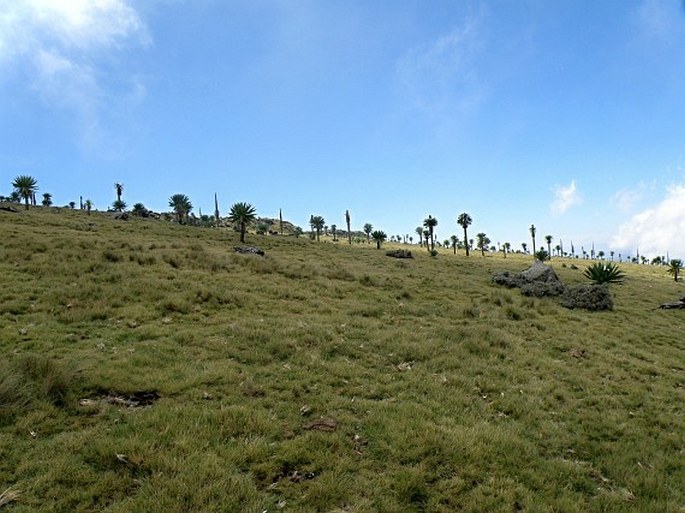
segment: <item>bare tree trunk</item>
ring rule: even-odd
[[[346,217],[346,221],[348,237],[348,242],[351,246],[352,242],[352,238],[350,228],[350,217],[349,210],[346,210],[345,217]]]

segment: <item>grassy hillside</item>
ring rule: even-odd
[[[613,287],[615,310],[596,313],[564,309],[554,300],[528,298],[489,283],[493,270],[523,270],[530,258],[441,253],[433,259],[417,248],[415,260],[392,260],[372,246],[324,243],[292,238],[247,236],[267,252],[265,257],[236,254],[237,234],[223,230],[191,228],[152,220],[115,221],[104,214],[36,209],[19,213],[0,212],[0,350],[0,507],[3,511],[212,512],[601,512],[685,512],[685,311],[660,311],[657,304],[677,298],[684,290],[661,268],[626,265],[627,282]],[[565,283],[584,283],[582,272],[551,261]]]

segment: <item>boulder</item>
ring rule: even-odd
[[[265,252],[259,248],[251,246],[238,246],[234,247],[234,249],[236,253],[237,252],[243,254],[253,254],[261,256],[265,256]]]
[[[562,306],[571,309],[580,308],[592,311],[613,310],[613,300],[607,284],[597,285],[594,284],[590,285],[582,285],[570,288],[562,295]]]
[[[685,309],[685,302],[683,301],[678,301],[674,302],[666,303],[661,304],[659,308],[664,309]]]
[[[539,297],[552,296],[558,296],[564,293],[565,287],[556,274],[553,268],[538,260],[536,260],[530,268],[520,273],[511,273],[508,271],[499,272],[492,275],[492,281],[497,284],[506,286],[511,288],[516,287],[521,288],[522,295]]]
[[[520,273],[520,277],[527,283],[538,281],[547,283],[558,282],[560,281],[553,268],[545,264],[541,260],[536,260],[530,268]]]
[[[411,251],[407,250],[399,249],[395,249],[397,250],[390,250],[386,252],[386,256],[403,259],[412,259],[413,257]]]
[[[661,304],[659,308],[664,309],[685,309],[685,296],[684,296],[679,300],[674,302],[670,302]]]

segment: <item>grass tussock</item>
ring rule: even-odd
[[[140,512],[150,511],[437,512],[468,511],[679,512],[685,503],[683,391],[685,363],[681,312],[656,310],[657,305],[680,295],[680,286],[660,268],[620,264],[624,282],[610,285],[614,310],[567,309],[556,299],[531,297],[490,284],[493,269],[525,270],[530,260],[515,254],[465,257],[441,249],[438,259],[416,250],[414,259],[398,262],[368,244],[354,245],[248,234],[249,243],[265,249],[265,256],[235,254],[236,232],[195,228],[146,219],[114,220],[102,213],[32,211],[0,216],[0,230],[6,234],[0,266],[4,282],[0,302],[0,446],[1,505],[13,511],[79,511]],[[567,261],[550,262],[568,287],[587,285],[587,279]],[[159,399],[142,405],[132,400],[153,389]]]
[[[15,416],[39,407],[41,403],[48,403],[58,407],[66,406],[76,381],[76,372],[69,366],[55,360],[36,354],[25,354],[13,358],[0,364],[0,421],[9,421]]]

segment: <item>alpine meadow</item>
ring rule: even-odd
[[[525,252],[490,251],[484,239],[469,256],[456,244],[436,244],[432,231],[437,221],[429,215],[425,248],[389,237],[369,224],[353,242],[341,225],[330,234],[314,225],[311,236],[295,231],[257,229],[253,205],[234,204],[231,228],[182,224],[192,206],[183,194],[169,199],[177,214],[168,220],[81,208],[29,207],[30,185],[26,180],[25,205],[0,210],[0,267],[2,282],[0,313],[0,512],[31,512],[338,512],[633,512],[678,513],[685,511],[685,310],[657,308],[684,294],[676,269],[617,261],[604,268],[614,308],[600,311],[566,308],[557,298],[528,296],[492,282],[493,272],[528,270],[535,259]],[[588,284],[590,260],[554,257],[547,262],[568,287]],[[466,231],[472,219],[465,213],[452,229]],[[264,251],[242,253],[240,238]],[[540,231],[536,250],[553,250]]]

